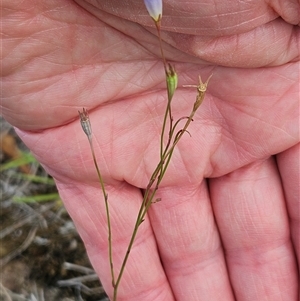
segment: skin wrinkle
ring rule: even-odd
[[[61,80],[62,76],[68,75],[70,72],[70,70],[62,70],[61,72],[57,72],[54,76],[49,77],[49,74],[43,70],[44,72],[39,73],[35,78],[32,78],[32,72],[29,71],[31,70],[26,70],[22,71],[23,75],[19,77],[22,78],[26,75],[27,77],[27,80],[24,79],[23,82],[26,86],[30,87],[31,85],[36,83],[40,84],[40,82],[51,79],[52,79],[56,80],[49,85],[40,87],[40,90],[44,90],[46,86],[48,88],[57,83]],[[45,59],[38,58],[26,61],[26,65],[33,62],[34,61],[40,64],[40,60],[44,60]],[[57,64],[50,63],[52,64],[50,65],[54,67],[61,66],[63,65]],[[18,93],[22,95],[22,93],[19,89]],[[10,78],[7,78],[6,81],[10,81]],[[28,78],[29,73],[31,77],[31,78]],[[28,93],[26,90],[23,94]],[[51,71],[52,67],[48,70]],[[25,67],[24,64],[23,67]],[[24,87],[24,86],[25,85],[21,86]]]
[[[115,73],[113,71],[112,74],[118,74],[119,75],[121,79],[117,81],[122,82],[123,82],[125,87],[125,84],[131,88],[134,87],[133,91],[139,91],[143,88],[141,84],[139,84],[135,83],[135,77],[139,77],[140,79],[139,72],[134,74],[134,75],[130,80],[128,83],[128,77],[127,77],[121,73],[118,69],[118,67],[115,67]],[[125,88],[121,86],[120,88],[121,88],[118,92],[114,97],[117,98],[124,98],[129,96],[133,97],[135,96],[134,94],[130,94],[128,95],[124,89]],[[144,69],[148,66],[143,66],[145,67],[142,67],[140,68],[146,70]],[[126,95],[125,97],[122,95]],[[132,63],[131,61],[130,65]],[[150,68],[151,70],[151,67]]]
[[[128,112],[129,114],[128,116],[130,121],[135,115],[144,116],[140,121],[139,124],[144,126],[148,124],[150,119],[148,117],[152,115],[141,115],[140,110],[141,112],[142,108],[147,108],[148,111],[150,106],[146,103],[139,109],[135,112],[132,111],[132,107],[131,102],[125,107],[128,108]],[[136,132],[136,125],[135,125],[130,122],[131,123],[122,124],[121,127],[123,129],[124,133],[118,133],[118,140],[122,141],[122,138],[127,131],[134,133]],[[147,149],[151,150],[152,148],[153,150],[153,142],[151,148],[150,145],[152,143],[148,142],[150,143],[144,143],[144,148],[143,152],[148,154]],[[138,167],[137,166],[137,170],[141,170],[141,165],[136,162],[135,163]],[[150,168],[147,173],[149,178],[152,172]],[[151,141],[153,140],[150,136],[147,141]],[[124,179],[127,181],[133,182],[128,179]],[[149,156],[145,156],[148,158],[148,162],[149,160]],[[156,123],[154,123],[155,128],[156,127]],[[123,111],[126,112],[127,108]],[[138,135],[140,135],[140,132],[138,132]],[[135,141],[131,142],[134,143],[134,142]]]
[[[236,148],[242,150],[238,151],[237,150],[237,154],[249,154],[250,156],[251,157],[255,158],[255,155],[250,150],[248,147],[249,144],[247,144],[247,147],[243,146],[246,140],[244,140],[245,138],[247,136],[244,136],[240,138],[239,137],[239,136],[235,134],[239,132],[238,131],[237,129],[234,133],[232,133],[230,138],[228,138],[232,141],[241,141],[244,143],[235,145],[240,146]],[[264,121],[264,120],[259,118],[254,115],[252,115],[252,116],[248,114],[248,116],[250,116],[256,120],[257,120],[257,124],[263,122],[261,123],[265,123],[266,127],[269,127],[269,130],[267,131],[272,132],[270,128],[277,129],[284,132],[279,126],[270,125],[269,122]],[[262,157],[270,155],[269,154],[269,150],[265,150],[263,154],[261,154]],[[228,130],[232,128],[232,126],[231,125],[227,125],[227,127],[225,127],[223,124],[223,128],[228,128],[227,132],[231,132]],[[265,143],[263,136],[261,139],[261,144],[265,145],[264,141]],[[291,138],[295,138],[295,143],[297,138],[298,137],[293,137]],[[225,137],[224,132],[223,133],[223,137]],[[221,113],[220,109],[219,112]],[[244,138],[243,140],[240,139]],[[262,149],[264,148],[259,148]]]
[[[176,247],[191,249],[195,252],[195,247],[201,249],[201,253],[205,253],[208,257],[212,250],[219,248],[219,241],[216,235],[210,235],[207,233],[200,233],[202,238],[201,239],[202,243],[195,241],[196,245],[194,247],[189,244],[189,238],[198,236],[194,232],[190,232],[191,236],[187,236],[186,231],[180,232],[181,228],[185,229],[186,228],[179,225],[185,226],[190,223],[193,223],[184,211],[190,202],[195,209],[205,206],[195,202],[192,200],[199,197],[199,195],[206,194],[206,187],[204,183],[201,188],[197,185],[190,185],[184,190],[180,191],[171,198],[177,201],[176,202],[170,201],[172,202],[157,203],[166,210],[165,220],[154,220],[154,224],[155,228],[159,225],[163,226],[166,219],[171,219],[176,226],[169,230],[164,229],[168,234],[168,240],[172,239],[170,244],[169,242],[169,248],[161,253],[170,253],[171,257],[174,258],[173,263],[177,263],[176,257],[177,257],[176,252],[171,252],[169,249],[174,247],[176,244],[174,240],[178,235],[181,242]],[[207,220],[202,222],[210,225],[210,230],[205,231],[213,232],[211,228],[214,228],[211,217],[204,212],[200,214]],[[170,187],[165,187],[160,189],[157,196],[165,199],[165,194],[167,195],[170,190]],[[208,244],[211,246],[207,251],[203,246],[207,241],[212,241]],[[210,207],[206,203],[206,208],[205,211],[211,211]],[[184,260],[193,259],[190,256]],[[196,257],[198,253],[194,253]]]
[[[299,25],[299,17],[300,7],[299,2],[296,1],[298,0],[281,1],[283,0],[267,0],[266,3],[272,7],[272,9],[282,17],[285,21],[294,25]]]
[[[86,223],[85,218],[80,220],[81,227],[87,230],[87,235],[92,235],[96,232],[100,225],[106,225],[106,217],[104,213],[104,204],[97,199],[100,198],[102,192],[99,188],[98,190],[99,184],[98,182],[98,186],[92,189],[94,193],[93,196],[93,200],[89,202],[86,201],[86,198],[82,198],[81,201],[84,202],[85,206],[90,206],[90,210],[83,210],[88,212],[88,216],[93,220],[92,224],[94,228],[89,230],[90,226],[90,223]],[[126,224],[127,234],[119,237],[120,241],[124,241],[127,243],[129,240],[130,230],[133,226],[132,220],[128,227],[128,214],[123,217],[122,214],[111,205],[111,217],[117,221],[115,224],[112,235]],[[125,183],[120,183],[116,186],[107,185],[107,192],[109,196],[110,202],[112,205],[115,201],[115,193],[119,191],[124,191],[123,187],[129,185]],[[137,236],[138,241],[135,247],[138,248],[138,244],[139,246],[145,238],[150,236],[148,234],[145,236]],[[117,256],[121,253],[125,253],[125,249],[123,248],[118,249],[116,245],[115,249],[119,252],[115,255]],[[108,235],[104,235],[103,241],[106,241]],[[143,232],[148,233],[149,229],[143,229]],[[83,195],[79,189],[78,195]],[[98,247],[102,247],[104,245],[100,243]],[[107,249],[103,249],[106,254]],[[122,206],[126,206],[126,204],[122,204]],[[80,214],[82,210],[79,210]],[[95,208],[95,203],[97,205]],[[122,256],[118,259],[120,260]],[[134,196],[137,197],[137,194]],[[97,218],[94,217],[97,216]]]
[[[258,185],[261,182],[265,182],[260,180],[267,180],[268,178],[268,174],[267,174],[263,177],[255,177],[255,180]],[[258,164],[254,165],[254,167],[256,170],[261,166],[259,165],[263,166],[265,163],[270,162],[269,160],[267,161],[263,161],[260,165]],[[278,193],[278,197],[280,198],[280,196],[282,193],[282,189],[280,189],[280,193]],[[261,206],[259,202],[258,201],[257,206],[259,208]],[[273,212],[269,212],[270,216],[272,216]],[[248,203],[246,204],[251,204],[254,202],[252,201]],[[285,233],[285,237],[288,237],[288,234]],[[279,182],[279,178],[275,180],[277,181],[275,182]],[[251,190],[251,191],[255,192],[256,191],[255,189]],[[274,165],[273,168],[276,168]],[[251,178],[248,179],[251,180]],[[262,212],[265,210],[261,211]],[[270,183],[269,185],[271,185]]]
[[[228,124],[227,120],[223,114],[221,109],[219,108],[218,110],[219,114],[223,117],[222,120],[222,122],[223,120],[221,129],[222,131],[222,136],[221,134],[220,139],[219,145],[221,145],[221,141],[222,140],[223,140],[227,137],[229,141],[233,142],[235,151],[235,153],[238,157],[238,161],[239,161],[244,158],[241,158],[241,154],[242,154],[244,150],[251,158],[252,156],[253,155],[249,153],[248,150],[237,143],[234,143],[235,139],[236,139],[236,135],[233,133],[231,131],[232,126]],[[242,113],[243,113],[243,111],[239,111]],[[245,158],[245,155],[242,156]],[[242,151],[238,150],[241,149]]]
[[[134,93],[137,93],[137,91],[134,91]],[[51,98],[53,98],[53,95],[51,95]],[[114,93],[116,93],[116,91],[113,91]],[[115,96],[111,96],[111,97],[115,97]],[[126,90],[128,90],[128,89],[131,90],[128,88]],[[133,93],[131,92],[131,93]],[[121,91],[121,90],[120,91]],[[44,92],[44,91],[43,91]],[[75,93],[75,92],[74,92]],[[44,94],[44,93],[43,93]],[[104,101],[104,100],[103,101]]]
[[[249,231],[246,231],[250,228],[252,233],[251,234],[252,236],[254,231],[254,233],[257,233],[262,232],[258,225],[254,222],[254,219],[251,214],[251,209],[247,205],[244,207],[243,214],[248,217],[248,221],[246,226],[246,224],[244,224],[244,233],[248,236],[249,240],[251,238]],[[255,188],[255,184],[254,182],[253,189],[250,193],[246,194],[245,192],[242,192],[243,198],[245,201],[246,199],[252,202],[256,203],[255,193],[254,192]],[[256,179],[256,183],[258,180],[259,179]]]
[[[85,205],[88,209],[89,208],[91,209],[86,211],[80,210],[78,207],[78,218],[83,221],[85,225],[89,225],[89,229],[86,229],[86,235],[91,236],[93,235],[91,234],[97,232],[98,227],[96,224],[96,219],[94,218],[89,214],[83,214],[86,212],[95,212],[95,208],[91,207],[93,206],[87,202],[86,201]],[[102,244],[102,252],[103,252],[107,251]],[[101,250],[101,245],[96,247],[100,248],[99,249],[100,252]],[[91,237],[88,241],[92,241]],[[84,226],[82,223],[82,227],[84,228]],[[105,222],[104,220],[103,222]]]
[[[164,27],[165,29],[178,32],[178,29],[174,29],[174,24],[171,24],[171,26],[167,26],[171,21],[168,15],[172,15],[172,19],[176,18],[177,16],[178,20],[183,13],[184,11],[181,6],[179,10],[178,8],[178,15],[175,15],[176,11],[173,9],[169,11],[168,10],[169,7],[165,4],[164,14],[164,18],[165,22],[164,23]],[[216,18],[212,18],[212,17],[217,15],[209,11],[203,10],[203,7],[200,12],[204,12],[203,13],[199,15],[198,11],[194,13],[195,17],[199,17],[205,18],[209,17],[211,21],[212,20],[216,20]],[[185,20],[186,18],[191,16],[191,12],[189,10],[188,14],[189,15],[185,14],[184,15]],[[223,23],[221,26],[214,26],[214,29],[222,28],[224,27]],[[77,1],[83,5],[87,2],[92,2],[90,1]],[[101,7],[102,5],[99,1],[98,4],[95,4],[95,7]],[[247,17],[249,14],[249,10],[251,9],[245,9],[245,12],[247,12]],[[256,7],[250,10],[253,11],[254,14],[257,9]],[[109,13],[109,10],[106,5],[106,7],[105,11]],[[201,28],[205,29],[206,28],[202,26],[205,24],[202,24]],[[176,24],[180,23],[177,19]],[[230,10],[229,13],[232,14],[232,10]],[[172,5],[176,5],[173,2]],[[196,6],[202,5],[197,3],[198,5]],[[273,19],[276,16],[272,16]],[[145,17],[141,19],[145,20]],[[216,6],[212,6],[210,7],[214,7]],[[186,28],[188,27],[183,27]]]
[[[224,26],[223,24],[216,27],[218,29],[222,32],[225,30],[225,31],[229,32],[238,27],[243,27],[243,25],[251,24],[252,22],[257,20],[261,18],[263,18],[263,16],[256,16],[258,17],[253,17],[253,18],[249,20],[245,20],[241,18],[243,21],[239,21],[238,24],[233,25],[229,26]],[[253,11],[253,9],[248,8],[244,10],[242,9],[241,9],[237,12],[227,11],[229,12],[224,13],[216,12],[216,14],[214,17],[218,20],[220,25],[220,17],[226,17],[231,16],[229,17],[240,16],[243,12],[247,15],[248,15],[250,14],[248,13]],[[216,2],[215,0],[215,4],[217,4]],[[217,5],[214,6],[217,7]]]
[[[67,158],[62,158],[59,156],[55,157],[55,162],[52,162],[52,164],[47,166],[45,163],[43,164],[43,158],[37,154],[39,152],[38,149],[41,149],[41,151],[45,157],[50,156],[51,156],[51,147],[52,145],[54,150],[56,145],[56,140],[53,136],[53,139],[47,141],[47,143],[49,147],[45,148],[43,143],[39,143],[39,140],[43,138],[42,137],[41,133],[38,133],[41,138],[37,139],[36,150],[36,152],[33,152],[38,161],[42,163],[44,167],[49,173],[55,176],[56,180],[62,181],[65,180],[69,183],[69,179],[66,174],[69,172],[72,174],[76,174],[73,169],[74,168],[70,168],[66,169],[64,163]],[[62,177],[58,177],[56,174],[55,169],[57,166],[60,168]],[[73,166],[72,164],[68,165],[69,166]],[[49,142],[50,141],[50,144],[48,144]],[[52,153],[53,155],[53,150]]]
[[[165,21],[164,24],[164,29],[165,27],[168,31],[170,29],[167,25]],[[85,2],[81,1],[77,1],[81,3],[80,4],[84,5],[87,3],[84,1]],[[181,32],[177,30],[179,29],[178,28],[176,28],[176,32]],[[164,21],[167,17],[168,16],[164,16]],[[93,11],[90,7],[90,9],[93,14]],[[171,28],[174,27],[173,24]],[[215,18],[211,18],[209,19],[213,19]],[[101,4],[98,5],[101,6]],[[108,12],[107,9],[106,12]],[[88,2],[90,2],[89,0]],[[95,12],[95,9],[94,10]],[[197,16],[198,18],[198,15]],[[202,27],[203,29],[203,26]]]
[[[170,297],[168,296],[166,296],[166,290],[163,283],[153,283],[153,288],[146,290],[146,291],[144,290],[135,294],[135,296],[131,296],[131,298],[133,298],[135,297],[139,299],[149,298],[153,298],[150,300],[157,300],[168,301]],[[120,301],[125,301],[128,299],[123,299],[119,298]],[[163,295],[165,296],[162,296]]]
[[[271,263],[276,263],[279,259],[281,260],[287,258],[287,254],[282,252],[289,247],[285,247],[286,241],[282,240],[272,246],[270,245],[264,245],[249,247],[245,249],[239,249],[237,248],[226,251],[226,257],[230,257],[231,264],[235,263],[234,264],[241,267],[247,266],[253,270],[258,269],[262,266],[267,265]],[[272,257],[272,253],[277,252],[277,257]],[[244,256],[238,256],[243,251]],[[264,248],[268,248],[267,251],[264,251]]]
[[[284,42],[285,38],[286,37],[281,37],[277,38],[273,46],[274,47],[276,47],[276,43],[277,44],[280,46],[283,40]],[[284,59],[286,56],[286,52],[280,52],[282,53],[278,53],[278,55],[277,59],[279,59],[280,57],[284,58],[281,60],[284,61]],[[262,48],[261,51],[262,54],[268,51],[267,45],[264,45],[266,46]],[[274,37],[276,36],[276,32],[274,26],[272,29],[272,33],[274,36]],[[275,58],[272,62],[271,60],[269,64],[272,65],[274,64],[276,59]],[[292,38],[292,33],[289,37],[289,40],[293,39]]]
[[[79,164],[81,163],[82,168],[84,169],[85,173],[88,173],[88,169],[85,163],[85,162],[90,159],[85,156],[84,157],[83,152],[84,154],[82,144],[80,142],[77,135],[76,137],[75,135],[74,139],[76,139],[76,143],[78,151],[78,155],[80,159],[78,163]]]
[[[178,275],[183,276],[192,276],[196,271],[203,270],[219,261],[220,252],[221,248],[219,246],[218,248],[214,250],[209,254],[205,254],[201,253],[201,257],[198,255],[200,254],[195,252],[195,256],[192,255],[194,254],[189,254],[189,258],[183,262],[182,263],[182,258],[175,258],[171,261],[167,263],[170,264],[170,272],[167,274],[170,276],[174,276]],[[184,270],[184,273],[181,272]]]
[[[166,38],[171,44],[175,45],[181,49],[181,50],[193,55],[206,59],[211,60],[218,62],[226,66],[227,62],[230,62],[232,64],[239,64],[237,60],[237,56],[244,55],[239,58],[239,62],[243,62],[243,56],[247,56],[248,48],[250,43],[255,41],[253,34],[264,34],[261,38],[265,37],[267,33],[262,26],[262,28],[260,29],[236,36],[229,36],[223,37],[216,39],[210,39],[206,38],[206,40],[201,39],[195,36],[186,37],[191,44],[189,48],[184,48],[180,43],[180,35],[174,41],[174,35],[171,36],[171,39]],[[279,57],[282,57],[282,51],[272,50],[272,56],[264,56],[266,61],[269,65],[273,62],[273,66],[277,62]],[[254,66],[261,60],[260,52],[264,54],[262,51],[260,46],[253,54],[255,54],[250,62],[248,61],[244,67]],[[240,45],[245,45],[239,49],[245,48],[246,52],[244,54],[240,51],[234,56],[231,54],[234,53],[234,49]],[[286,59],[291,56],[292,52],[296,56],[299,54],[293,46],[285,55]],[[269,28],[273,28],[270,24],[266,24],[266,28],[269,32]],[[226,53],[231,56],[225,58],[221,53]],[[226,48],[221,51],[220,49],[224,48],[226,44]],[[268,45],[261,45],[265,48]],[[282,37],[286,42],[287,37],[284,38]],[[239,45],[238,43],[234,41],[239,41]],[[169,37],[166,34],[165,37]],[[240,67],[243,67],[241,64]],[[293,34],[295,35],[295,31]]]
[[[182,168],[183,170],[187,170],[186,168],[188,166],[188,158],[185,158],[184,154],[179,150],[180,163],[181,162],[183,163],[181,164],[180,165],[183,165],[185,168]],[[187,182],[189,183],[193,183],[194,182],[193,180],[194,176],[193,178],[191,171],[190,173],[189,171],[187,179],[188,178]],[[178,167],[179,169],[179,163],[177,166],[176,164],[177,169]],[[199,182],[203,180],[204,179],[199,179]],[[180,167],[181,168],[181,166]]]

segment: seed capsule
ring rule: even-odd
[[[82,112],[78,111],[82,128],[84,132],[87,136],[89,138],[91,138],[92,132],[91,124],[90,121],[89,117],[88,112],[84,107]]]

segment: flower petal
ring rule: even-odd
[[[160,21],[160,20],[162,16],[162,0],[144,0],[145,5],[147,10],[149,14],[154,20],[156,22]]]

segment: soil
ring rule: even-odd
[[[1,197],[0,206],[0,301],[101,301],[108,300],[97,276],[92,268],[87,256],[84,246],[73,223],[56,193],[56,188],[51,179],[38,163],[34,162],[17,168],[11,168],[1,171],[0,180]],[[28,151],[14,132],[12,127],[3,119],[1,119],[1,148],[0,157],[1,165],[16,158],[20,153]],[[34,174],[49,179],[49,183],[35,183],[25,178],[23,174]],[[40,202],[34,201],[37,195],[54,196],[52,200]],[[7,139],[11,145],[7,149],[3,139]],[[16,201],[18,197],[27,197],[25,201]]]

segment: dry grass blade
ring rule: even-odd
[[[19,255],[30,246],[30,245],[33,241],[35,237],[38,227],[32,227],[27,236],[25,240],[20,246],[20,247],[14,250],[10,253],[4,257],[0,260],[0,266],[2,267],[5,265],[14,258]]]

